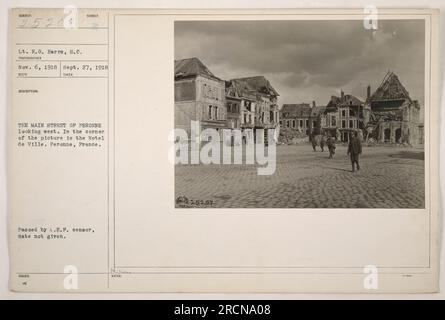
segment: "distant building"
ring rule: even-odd
[[[280,124],[284,127],[293,129],[310,136],[311,133],[318,134],[321,132],[321,128],[324,126],[326,119],[324,112],[326,107],[322,106],[316,106],[314,101],[312,103],[312,107],[309,103],[291,104],[284,104],[280,112]]]
[[[339,136],[340,139],[340,137],[337,131],[338,129],[338,123],[339,119],[338,110],[338,104],[340,100],[340,98],[336,96],[331,96],[331,98],[327,105],[325,109],[325,125],[324,127],[325,131],[333,137],[335,137]]]
[[[176,60],[175,63],[174,77],[175,83],[175,116],[175,128],[180,128],[185,129],[190,135],[190,127],[191,121],[200,121],[202,129],[210,128],[221,129],[227,127],[227,116],[225,98],[225,82],[217,77],[197,58],[188,58],[190,59]]]
[[[280,123],[283,128],[289,128],[297,130],[304,133],[309,134],[310,130],[310,126],[311,108],[308,103],[302,103],[298,104],[284,104],[281,110],[280,115]]]
[[[409,93],[401,83],[396,74],[389,71],[385,76],[376,91],[371,95],[371,89],[368,85],[367,94],[367,98],[365,106],[365,115],[366,132],[365,139],[372,138],[379,142],[401,143],[414,144],[423,144],[423,125],[420,121],[420,106],[417,100],[411,100]]]
[[[326,106],[316,106],[315,101],[314,100],[312,105],[311,112],[311,117],[310,119],[312,131],[311,132],[316,135],[323,133],[323,129],[326,125],[326,113],[325,115]]]
[[[331,99],[327,105],[324,112],[326,118],[325,120],[324,131],[335,137],[342,142],[348,142],[352,131],[364,128],[364,102],[354,96],[349,94],[345,94],[341,90],[341,96],[332,96]]]

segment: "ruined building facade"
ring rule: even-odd
[[[330,134],[331,136],[336,137],[338,141],[348,142],[352,132],[364,128],[364,103],[358,98],[349,94],[345,94],[342,90],[340,97],[336,96],[332,96],[331,99],[327,105],[325,110],[326,124],[323,131]]]
[[[340,141],[348,142],[351,132],[364,127],[364,103],[359,99],[342,91],[340,97],[332,96],[330,102],[325,106],[316,106],[315,101],[311,105],[307,103],[297,104],[284,104],[281,113],[281,123],[283,127],[294,129],[302,133],[304,132],[307,136],[313,135],[328,134]]]
[[[211,128],[220,129],[227,127],[227,114],[225,96],[225,82],[217,77],[197,58],[192,58],[175,61],[174,88],[175,95],[174,99],[175,103],[175,128],[180,128],[185,130],[190,134],[191,121],[200,121],[201,129]]]
[[[240,99],[239,128],[263,129],[276,128],[279,123],[279,109],[277,101],[279,95],[267,79],[263,76],[256,76],[251,77],[232,79],[226,82],[226,97],[228,109],[233,100],[233,96],[236,95]]]
[[[241,84],[234,80],[226,81],[226,105],[228,113],[228,118],[227,120],[229,128],[234,129],[255,128],[255,112],[257,100],[257,97],[254,93],[247,90]]]
[[[211,128],[218,129],[240,129],[246,132],[245,129],[277,129],[277,137],[280,127],[308,136],[323,134],[328,134],[343,142],[348,142],[353,131],[358,131],[366,141],[373,141],[383,143],[401,143],[411,145],[424,144],[423,124],[420,119],[421,108],[417,100],[413,100],[394,72],[388,72],[375,92],[371,94],[371,86],[367,87],[366,102],[352,95],[341,92],[340,97],[333,95],[326,106],[316,106],[315,103],[286,104],[280,109],[277,102],[279,94],[264,76],[238,78],[225,81],[217,77],[196,57],[175,61],[175,128],[185,129],[190,135],[191,121],[200,121],[201,129]]]
[[[283,128],[288,128],[303,132],[308,136],[322,134],[327,134],[336,137],[337,141],[348,142],[353,131],[358,131],[361,138],[371,142],[415,145],[424,144],[424,126],[420,118],[421,108],[417,100],[413,100],[394,72],[388,72],[375,92],[371,95],[371,86],[367,87],[366,99],[365,103],[351,94],[345,94],[342,90],[340,96],[332,96],[326,107],[317,107],[306,103],[300,104],[284,104],[281,113],[281,123]]]
[[[397,143],[403,143],[411,145],[423,144],[423,125],[420,121],[420,115],[421,109],[418,101],[410,98],[409,93],[401,83],[397,76],[392,72],[388,72],[375,92],[371,96],[371,89],[368,85],[365,107],[365,140],[373,139],[378,142]]]
[[[260,76],[232,79],[228,81],[224,81],[217,77],[197,58],[191,58],[175,61],[175,128],[181,128],[190,133],[191,121],[200,121],[201,129],[211,128],[220,129],[279,129],[279,109],[277,101],[279,94],[264,76]]]

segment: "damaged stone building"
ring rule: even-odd
[[[248,128],[253,129],[255,126],[255,109],[257,97],[253,92],[249,92],[242,84],[234,80],[230,80],[226,82],[226,97],[227,119],[228,128],[235,129],[243,129]]]
[[[175,119],[175,128],[180,128],[186,130],[190,136],[191,121],[200,121],[201,125],[201,129],[211,128],[220,129],[227,127],[227,118],[225,96],[225,82],[217,77],[197,58],[190,58],[175,61],[174,79],[175,109],[174,115]]]
[[[325,115],[326,119],[323,128],[323,133],[328,133],[332,136],[337,138],[337,141],[348,142],[351,134],[355,130],[364,128],[364,103],[358,98],[350,94],[345,94],[342,90],[340,97],[336,96],[332,96],[325,109]]]
[[[326,126],[326,116],[325,109],[326,111],[326,106],[317,106],[314,101],[311,110],[311,114],[312,134],[316,135],[324,133],[323,128],[327,127]]]
[[[395,143],[402,143],[410,145],[423,144],[423,125],[420,121],[420,115],[421,109],[418,101],[411,99],[409,93],[402,84],[395,73],[388,71],[377,90],[371,95],[371,89],[368,85],[367,92],[367,97],[365,105],[365,140],[373,140],[378,142]]]
[[[221,129],[269,129],[274,128],[279,130],[279,107],[277,101],[279,94],[264,76],[240,78],[225,81],[217,77],[197,58],[175,60],[175,86],[174,90],[175,112],[175,128],[185,129],[190,135],[191,127],[191,121],[200,121],[201,130],[208,128]]]
[[[252,114],[254,118],[254,128],[276,128],[279,121],[279,109],[277,101],[279,94],[272,86],[268,80],[263,76],[256,76],[252,77],[240,78],[230,80],[229,83],[233,86],[237,88],[246,96],[248,102],[250,97],[254,96],[255,100],[253,106],[251,107],[247,105],[243,108],[242,120],[244,120],[244,115],[249,112],[254,112]]]
[[[382,143],[392,143],[413,145],[424,144],[424,127],[420,117],[421,109],[418,101],[411,99],[408,92],[394,73],[389,71],[385,76],[375,92],[371,95],[371,87],[367,86],[366,98],[365,102],[350,94],[345,94],[342,90],[340,96],[332,96],[326,107],[319,107],[305,103],[299,104],[284,104],[281,113],[281,124],[283,128],[289,128],[308,135],[327,134],[336,137],[337,141],[348,142],[353,131],[359,131],[360,137],[368,141]]]
[[[315,105],[315,102],[312,102],[312,106],[308,103],[287,104],[283,104],[280,114],[280,124],[282,128],[289,128],[308,135],[317,127],[317,123],[318,117],[314,119],[312,109]]]
[[[280,127],[288,131],[285,135],[308,136],[328,133],[339,141],[348,142],[352,132],[357,130],[362,133],[365,140],[386,143],[423,144],[424,134],[420,115],[421,109],[418,100],[413,100],[394,72],[388,71],[376,91],[371,95],[371,86],[367,87],[365,102],[350,94],[345,94],[342,90],[340,96],[332,96],[327,106],[316,106],[315,102],[295,104],[284,104],[280,110],[277,101],[279,94],[264,76],[238,78],[225,81],[217,77],[197,58],[175,60],[175,127],[184,129],[190,134],[191,121],[200,121],[202,129],[210,128],[221,129],[266,129],[275,128],[279,136]]]
[[[279,107],[277,101],[279,94],[272,86],[268,80],[263,76],[250,77],[233,79],[226,81],[226,94],[227,120],[229,128],[246,129],[275,129],[279,130]]]
[[[322,128],[326,125],[325,106],[317,106],[314,100],[311,104],[307,103],[293,104],[284,104],[280,112],[280,121],[281,133],[280,138],[281,142],[288,143],[291,141],[303,141],[302,138],[307,138],[312,134],[318,135],[322,132]]]

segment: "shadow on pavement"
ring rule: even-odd
[[[389,157],[395,158],[410,159],[420,160],[424,160],[424,152],[406,151],[401,151],[398,153],[389,155]]]
[[[351,169],[348,170],[348,169],[337,168],[333,167],[328,167],[324,166],[323,168],[328,169],[336,170],[338,171],[351,172]]]

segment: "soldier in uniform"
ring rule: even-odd
[[[356,171],[355,170],[355,166],[356,164],[357,170],[360,170],[359,160],[359,156],[362,152],[362,148],[361,141],[359,140],[357,131],[355,131],[351,137],[348,146],[347,154],[350,156],[352,167],[352,172]]]
[[[322,152],[324,152],[324,148],[327,142],[326,136],[323,133],[320,138],[320,147]]]
[[[327,142],[327,146],[329,150],[329,159],[332,159],[334,154],[335,154],[336,145],[335,144],[335,139],[330,135],[332,134],[328,134]]]

